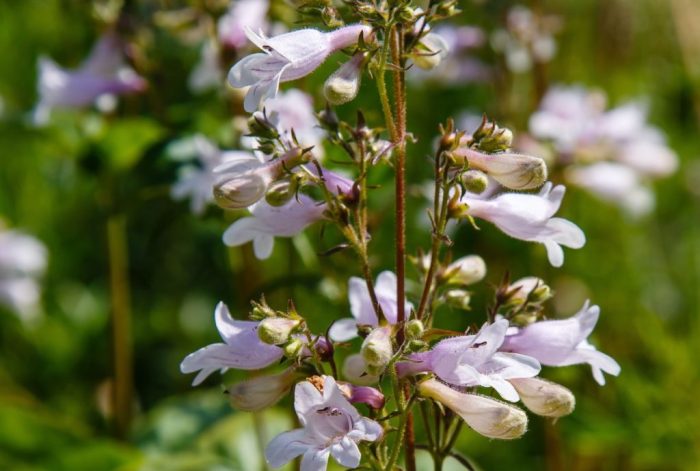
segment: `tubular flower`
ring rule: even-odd
[[[90,105],[103,95],[119,95],[142,91],[147,87],[146,81],[124,63],[120,39],[115,34],[105,34],[95,45],[87,58],[78,69],[72,70],[63,69],[47,57],[39,57],[39,66],[38,89],[40,100],[34,111],[34,120],[36,124],[44,124],[48,121],[52,108],[80,108]]]
[[[448,407],[461,417],[472,429],[484,436],[497,439],[513,439],[518,438],[526,432],[528,423],[527,416],[521,409],[506,403],[487,397],[474,394],[461,393],[434,379],[429,379],[418,384],[418,389],[421,395],[432,399]]]
[[[589,343],[587,339],[592,332],[599,318],[600,310],[596,305],[590,306],[588,300],[579,312],[570,319],[541,321],[529,325],[521,329],[513,328],[506,337],[500,351],[509,352],[516,352],[536,358],[541,364],[551,366],[564,366],[587,363],[591,366],[594,378],[601,385],[605,384],[604,372],[616,376],[620,373],[621,368],[617,362],[609,356],[596,350],[594,346]]]
[[[429,371],[433,372],[442,380],[452,385],[465,387],[476,386],[493,387],[504,399],[515,402],[519,399],[518,393],[508,380],[512,378],[527,378],[535,376],[540,372],[540,366],[537,360],[528,356],[516,354],[506,354],[497,351],[504,341],[509,322],[503,318],[491,324],[487,324],[475,335],[453,337],[440,341],[430,351],[409,355],[408,361],[399,363],[397,369],[400,375]]]
[[[326,469],[330,455],[342,466],[353,469],[359,465],[361,456],[357,443],[361,441],[377,441],[382,435],[382,427],[376,422],[361,416],[345,397],[333,378],[326,375],[320,389],[309,381],[305,381],[296,385],[294,406],[298,418],[303,428],[285,432],[275,437],[266,447],[265,456],[268,463],[275,468],[280,467],[302,454],[301,471],[318,471]]]
[[[372,32],[371,26],[356,24],[343,27],[330,32],[323,32],[313,29],[301,29],[267,39],[261,31],[258,35],[246,27],[245,31],[248,39],[265,52],[250,55],[237,62],[230,71],[228,77],[229,83],[236,88],[250,86],[244,101],[244,107],[247,112],[254,112],[266,98],[275,96],[279,87],[279,83],[295,80],[308,75],[321,65],[331,53],[356,43],[361,34],[368,35]]]
[[[547,179],[547,168],[544,160],[538,157],[522,154],[508,152],[495,154],[485,154],[466,147],[460,147],[452,153],[458,163],[468,162],[470,168],[483,171],[505,187],[516,190],[526,190],[538,188],[544,184]]]
[[[226,389],[232,406],[240,410],[247,411],[258,411],[276,404],[281,398],[285,396],[295,382],[303,377],[301,373],[297,372],[294,368],[289,368],[279,374],[259,376],[233,384]]]
[[[335,341],[347,341],[357,336],[357,325],[363,325],[378,326],[378,321],[365,280],[358,277],[351,277],[349,281],[348,297],[350,302],[352,318],[339,319],[330,328],[330,338]],[[387,320],[391,324],[395,324],[397,320],[397,310],[396,275],[389,271],[383,271],[377,278],[375,289],[378,301]],[[404,299],[405,307],[405,312],[410,312],[414,305]]]
[[[536,414],[547,417],[557,418],[565,416],[573,412],[575,405],[575,398],[572,392],[563,386],[537,377],[525,378],[511,379],[510,382],[518,392],[522,401],[529,410]]]
[[[187,356],[181,363],[180,368],[182,373],[191,373],[199,371],[193,382],[193,386],[200,384],[204,379],[217,370],[224,371],[229,368],[248,370],[260,369],[270,365],[281,359],[284,351],[279,347],[263,343],[259,338],[257,332],[259,322],[249,321],[239,321],[232,319],[226,305],[221,302],[216,306],[215,317],[216,326],[224,342],[208,345]]]
[[[564,259],[564,254],[561,245],[577,249],[582,247],[585,243],[585,235],[579,227],[566,219],[553,217],[559,208],[565,192],[565,188],[562,184],[553,188],[551,183],[547,182],[538,194],[503,193],[488,199],[484,199],[472,194],[467,194],[463,196],[461,201],[468,205],[467,214],[492,222],[503,232],[516,239],[544,244],[551,264],[556,267],[562,266]]]
[[[258,259],[266,259],[271,255],[275,237],[292,237],[299,233],[311,224],[322,219],[325,205],[318,203],[308,196],[301,194],[297,198],[293,198],[281,206],[272,206],[263,200],[250,207],[251,216],[242,218],[234,222],[223,234],[223,242],[229,246],[239,246],[252,240],[255,254]]]

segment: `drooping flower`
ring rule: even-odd
[[[535,189],[543,185],[547,178],[547,168],[543,159],[529,155],[507,152],[496,154],[487,154],[462,146],[452,153],[457,162],[463,161],[468,162],[470,168],[481,170],[502,185],[510,189],[521,190]]]
[[[248,370],[260,369],[279,361],[283,355],[282,348],[264,343],[258,338],[257,330],[259,322],[251,321],[240,321],[232,319],[226,305],[221,302],[217,305],[215,312],[215,324],[224,343],[215,343],[202,348],[188,355],[181,363],[180,368],[182,373],[188,373],[199,372],[193,381],[193,386],[200,384],[204,379],[217,370],[224,371],[229,368]]]
[[[331,105],[341,105],[351,101],[356,97],[359,92],[362,74],[362,66],[367,56],[366,52],[356,54],[349,60],[335,71],[325,82],[323,92],[326,99]]]
[[[244,109],[249,112],[255,111],[263,100],[276,96],[280,83],[295,80],[308,75],[321,65],[331,53],[356,43],[362,33],[366,38],[372,31],[371,26],[356,24],[343,27],[330,32],[323,32],[313,29],[301,29],[270,38],[265,37],[262,33],[257,34],[246,27],[245,31],[248,39],[265,52],[250,55],[237,62],[230,71],[228,77],[229,83],[236,88],[250,86],[244,101]]]
[[[501,351],[518,353],[536,358],[541,364],[551,366],[564,366],[587,363],[591,366],[594,378],[601,385],[605,384],[604,372],[616,376],[620,373],[620,366],[613,358],[597,350],[586,340],[592,332],[599,318],[600,310],[598,306],[592,305],[587,301],[579,312],[571,318],[560,320],[549,320],[537,322],[522,328],[512,328],[501,347]]]
[[[540,365],[534,358],[519,354],[507,354],[498,351],[504,340],[509,322],[503,318],[491,324],[485,324],[476,335],[457,336],[440,341],[429,351],[409,355],[408,360],[397,365],[397,370],[401,376],[427,371],[431,371],[445,382],[455,386],[469,387],[476,386],[493,387],[505,400],[516,401],[520,398],[508,380],[512,378],[527,378],[536,376],[540,370]]]
[[[35,237],[17,230],[0,230],[0,302],[18,314],[25,320],[29,320],[38,313],[41,291],[39,279],[46,270],[48,256],[46,247]]]
[[[565,219],[553,217],[560,207],[566,189],[562,184],[553,188],[551,183],[547,182],[538,194],[503,193],[487,199],[471,194],[464,195],[461,201],[468,205],[467,214],[489,221],[496,225],[501,231],[514,238],[526,241],[541,243],[545,245],[550,263],[556,267],[562,266],[564,259],[564,254],[561,245],[572,248],[581,248],[585,243],[585,235],[577,225]]]
[[[519,378],[509,380],[520,396],[520,398],[527,408],[536,414],[546,417],[558,418],[570,414],[575,409],[575,398],[572,392],[563,386],[537,377],[531,378]]]
[[[308,196],[301,194],[297,198],[293,198],[282,206],[272,206],[263,200],[250,207],[251,216],[244,217],[234,222],[223,234],[223,242],[229,246],[238,246],[252,241],[255,255],[259,259],[266,259],[271,255],[275,237],[293,237],[313,223],[322,219],[325,205],[318,203]]]
[[[201,214],[209,203],[214,201],[213,189],[217,178],[214,170],[222,164],[227,162],[242,161],[251,161],[255,158],[251,153],[240,151],[222,151],[213,143],[201,135],[197,135],[177,146],[185,149],[175,151],[189,158],[193,151],[196,158],[196,165],[185,165],[179,168],[178,180],[171,188],[171,198],[178,200],[189,198],[191,211],[196,214]]]
[[[430,398],[440,403],[454,411],[474,430],[484,436],[497,439],[514,439],[520,437],[527,431],[528,416],[518,407],[487,397],[475,394],[467,394],[459,392],[442,383],[435,379],[429,379],[418,383],[418,391],[424,397]]]
[[[241,49],[247,44],[246,27],[254,31],[258,31],[267,29],[267,14],[269,7],[269,0],[234,0],[230,5],[227,12],[218,19],[217,29],[219,40],[223,46],[234,49]]]
[[[146,87],[146,81],[125,64],[122,52],[122,46],[118,37],[110,33],[100,38],[85,61],[76,70],[65,70],[47,57],[40,57],[38,64],[39,71],[38,84],[39,102],[35,108],[33,117],[36,124],[46,124],[53,108],[80,108],[90,105],[103,96],[124,94],[143,91]]]
[[[226,391],[233,407],[245,411],[258,411],[276,404],[280,399],[286,395],[296,381],[301,379],[304,375],[291,367],[278,374],[259,376],[236,383],[228,387]]]
[[[274,468],[280,467],[298,456],[302,455],[301,471],[320,471],[326,469],[330,455],[342,466],[353,469],[359,465],[362,456],[356,443],[363,441],[376,441],[383,435],[382,427],[376,422],[361,416],[345,397],[332,377],[325,376],[321,385],[319,377],[315,382],[318,386],[309,381],[302,382],[296,385],[294,406],[302,428],[282,433],[273,439],[266,448],[265,455],[267,462]]]
[[[358,277],[351,277],[348,286],[348,293],[351,309],[352,318],[341,319],[335,322],[329,331],[331,339],[338,341],[347,341],[357,336],[357,325],[363,325],[378,326],[378,321],[365,280]],[[396,275],[389,271],[383,271],[377,278],[375,289],[377,299],[385,317],[390,324],[395,324],[397,320],[397,312]],[[404,300],[405,306],[405,312],[409,312],[414,306],[409,302]]]

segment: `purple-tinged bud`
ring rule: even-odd
[[[505,440],[519,438],[526,432],[528,420],[525,412],[515,406],[484,396],[461,393],[434,379],[429,379],[418,384],[419,393],[424,397],[430,398],[446,406],[457,414],[475,431],[486,437]]]
[[[447,267],[441,277],[444,282],[451,285],[467,286],[481,281],[486,276],[486,266],[484,261],[479,255],[469,255],[456,260]]]
[[[352,101],[357,95],[360,88],[362,72],[362,66],[368,53],[362,52],[355,55],[332,74],[325,82],[323,92],[327,101],[333,105],[341,105]]]
[[[300,325],[301,321],[297,319],[291,319],[279,317],[270,317],[264,319],[260,322],[257,330],[258,336],[263,342],[272,345],[280,345],[286,343],[289,339],[292,332]]]
[[[535,189],[543,185],[547,179],[547,166],[542,158],[509,152],[490,155],[465,147],[460,147],[451,154],[458,165],[468,164],[470,168],[481,170],[493,178],[502,185],[510,189],[521,190]]]
[[[563,386],[543,379],[538,377],[522,378],[508,380],[515,388],[520,396],[521,400],[528,409],[534,413],[542,416],[556,418],[562,417],[571,414],[575,407],[575,397],[571,391]]]
[[[227,388],[227,392],[232,406],[237,409],[245,411],[257,411],[271,406],[277,403],[303,375],[297,372],[292,367],[281,373],[273,375],[260,376],[239,382],[232,385]]]
[[[385,397],[380,391],[372,387],[366,386],[358,386],[345,382],[338,382],[336,383],[341,391],[351,403],[364,403],[374,409],[381,409],[385,403]]]

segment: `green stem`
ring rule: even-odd
[[[131,424],[133,396],[133,357],[131,336],[130,290],[128,272],[128,248],[126,232],[126,217],[122,214],[113,214],[108,217],[107,224],[107,239],[109,260],[111,303],[114,374],[113,407],[115,419],[116,434],[120,438],[126,438]]]

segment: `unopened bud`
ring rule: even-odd
[[[393,354],[390,327],[377,327],[367,336],[362,345],[361,350],[362,356],[367,366],[368,372],[375,375],[381,374],[391,359]]]
[[[295,177],[290,179],[277,181],[269,185],[268,189],[265,195],[265,199],[268,204],[275,207],[283,206],[285,204],[295,195],[298,188],[297,180]]]
[[[279,133],[275,125],[267,117],[262,111],[255,111],[248,121],[249,134],[255,136],[268,139],[275,139],[279,137]]]
[[[408,342],[406,349],[407,353],[415,353],[419,352],[424,351],[429,347],[428,343],[422,340],[418,339],[413,339]]]
[[[468,291],[461,289],[449,289],[444,295],[445,302],[450,306],[458,309],[465,310],[470,310],[470,294]]]
[[[511,130],[507,128],[497,128],[492,132],[490,136],[485,137],[478,141],[478,149],[491,153],[505,151],[511,148],[513,140],[513,134]]]
[[[290,389],[293,384],[304,375],[295,372],[294,368],[290,368],[281,373],[257,377],[236,383],[227,388],[227,392],[232,406],[237,409],[245,411],[257,411],[271,406],[278,402]]]
[[[466,286],[479,282],[485,277],[487,269],[484,261],[479,255],[470,255],[458,259],[449,265],[443,273],[442,278],[447,284]]]
[[[259,338],[265,343],[273,345],[280,345],[287,342],[292,332],[301,322],[300,320],[283,318],[284,317],[269,317],[264,319],[259,323],[257,331]]]
[[[385,397],[380,391],[372,387],[366,386],[357,386],[350,383],[342,382],[337,382],[338,387],[350,403],[364,403],[374,409],[381,409],[385,403]]]
[[[424,397],[430,398],[446,406],[457,414],[475,431],[489,438],[502,439],[513,439],[521,437],[527,430],[528,419],[524,411],[512,405],[487,397],[474,394],[461,393],[434,379],[429,379],[418,384],[419,393]]]
[[[293,359],[299,358],[301,356],[305,346],[304,342],[299,339],[295,338],[286,343],[283,348],[284,355],[286,358]]]
[[[361,354],[358,353],[347,356],[343,364],[343,376],[350,381],[356,384],[367,385],[376,384],[380,378],[376,375],[370,374],[368,371],[367,365]]]
[[[354,99],[358,94],[360,87],[362,71],[362,65],[366,57],[366,52],[356,54],[331,75],[325,82],[323,91],[324,95],[328,102],[334,105],[342,105]]]
[[[488,177],[483,171],[470,169],[462,173],[460,179],[466,190],[472,193],[479,194],[483,192],[488,186]]]
[[[429,70],[438,66],[449,54],[449,47],[445,41],[440,35],[433,33],[429,33],[422,37],[416,48],[418,50],[411,57],[416,65],[422,69]]]
[[[540,304],[550,299],[553,295],[551,290],[547,284],[541,279],[537,277],[524,277],[512,283],[508,288],[511,295],[508,301],[507,305],[520,305],[527,301]]]
[[[424,326],[422,322],[417,319],[413,319],[406,324],[405,329],[406,338],[410,340],[419,339],[423,336],[424,330]]]
[[[268,186],[279,174],[278,166],[261,163],[253,157],[244,159],[239,159],[230,163],[225,163],[213,170],[218,176],[213,191],[216,203],[224,209],[243,209],[255,203],[264,196]]]
[[[515,387],[522,401],[526,407],[534,413],[542,416],[556,418],[565,416],[573,412],[575,405],[575,397],[571,391],[563,386],[537,377],[528,378],[510,379],[511,384]]]
[[[483,171],[507,188],[518,190],[525,190],[537,188],[544,184],[547,178],[547,168],[543,159],[536,157],[522,154],[510,153],[504,153],[491,155],[482,153],[466,147],[461,147],[452,153],[455,160],[459,165],[468,162],[469,167]]]

